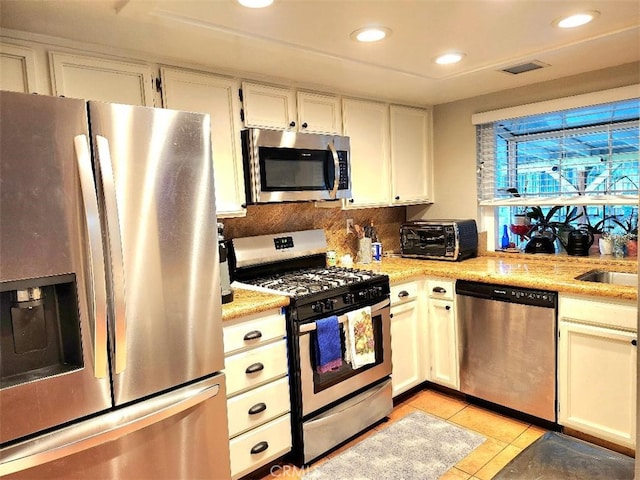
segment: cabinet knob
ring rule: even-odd
[[[399,200],[400,198],[400,196],[395,196],[395,200]]]
[[[354,203],[354,199],[352,198],[350,198],[349,201],[349,203]]]
[[[637,346],[637,340],[635,339],[634,338],[631,342],[631,343],[633,346]]]
[[[241,208],[244,209],[248,208],[247,207],[247,206],[244,202],[242,205],[241,203]]]
[[[394,317],[393,313],[390,313],[389,317],[392,319]]]
[[[301,125],[302,127],[302,128],[306,129],[308,126],[309,125],[305,122]]]
[[[263,452],[267,450],[269,446],[268,442],[264,441],[261,441],[251,448],[250,453],[253,454],[258,454]]]
[[[295,121],[291,121],[289,125],[291,127],[295,127],[296,125]]]
[[[446,310],[450,310],[451,308],[450,304],[449,306],[448,304],[445,308]]]

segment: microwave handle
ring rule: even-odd
[[[330,193],[330,198],[335,200],[339,184],[340,176],[340,168],[338,155],[337,151],[333,142],[329,142],[328,147],[331,152],[333,158],[334,164],[334,180],[333,187]]]

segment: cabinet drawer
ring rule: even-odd
[[[236,396],[228,400],[229,437],[231,438],[252,428],[254,428],[288,412],[290,408],[288,376],[283,378]]]
[[[287,365],[287,353],[286,342],[283,338],[283,340],[230,356],[225,359],[225,370],[227,378],[227,396],[229,397],[235,394],[263,384],[269,381],[286,375],[288,370]]]
[[[278,458],[291,450],[290,416],[288,414],[237,437],[230,441],[230,454],[232,479],[237,479]]]
[[[570,296],[562,294],[559,297],[559,310],[558,315],[561,320],[567,320],[590,324],[606,326],[607,327],[637,331],[637,305],[634,301],[611,299],[593,300],[587,297],[579,296]]]
[[[451,300],[453,299],[455,293],[454,282],[446,280],[428,280],[427,285],[427,292],[430,298],[439,298]]]
[[[247,348],[265,343],[275,339],[286,337],[285,317],[278,309],[270,313],[262,313],[240,318],[235,322],[225,322],[223,330],[224,346],[225,355],[231,353]]]
[[[418,282],[410,282],[396,285],[392,285],[390,288],[390,296],[391,306],[395,305],[408,302],[417,299],[419,287],[418,286]]]

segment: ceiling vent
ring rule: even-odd
[[[549,65],[542,62],[537,61],[529,62],[508,67],[501,70],[500,71],[514,75],[520,74],[531,71],[543,68],[549,66]]]

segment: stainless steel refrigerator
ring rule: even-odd
[[[1,91],[0,102],[0,475],[9,478],[202,478],[213,479],[230,477],[221,315],[217,231],[208,115]]]

